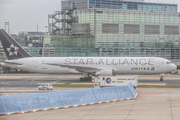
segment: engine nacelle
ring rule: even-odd
[[[95,72],[95,76],[114,76],[114,71],[112,70],[102,70]]]

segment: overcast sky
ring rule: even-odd
[[[48,23],[48,14],[52,14],[55,11],[60,11],[61,1],[62,0],[0,0],[0,29],[4,29],[4,25],[5,21],[9,21],[10,25],[10,33],[14,34],[18,34],[20,30],[21,31],[37,31],[37,22],[38,24],[38,30],[44,32],[46,31],[45,25],[46,27]],[[159,0],[160,3],[168,3],[172,4],[173,2],[176,4],[178,4],[178,11],[180,11],[180,0]],[[144,0],[147,2],[153,2],[157,3],[159,1],[157,0]]]

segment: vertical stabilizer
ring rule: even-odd
[[[4,49],[5,52],[8,59],[9,60],[18,59],[20,58],[31,57],[21,46],[18,42],[11,37],[5,30],[1,29],[0,30],[0,40]]]

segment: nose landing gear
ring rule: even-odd
[[[162,78],[161,76],[160,81],[163,81],[163,77]]]
[[[161,78],[160,77],[160,81],[163,81],[164,74],[160,74]]]

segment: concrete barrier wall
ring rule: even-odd
[[[119,100],[128,99],[136,97],[137,94],[131,83],[129,84],[124,86],[108,87],[99,88],[83,89],[79,90],[61,91],[56,92],[38,93],[26,94],[18,95],[4,96],[0,96],[0,115],[10,114],[15,113],[21,113],[28,112],[51,109],[63,108],[79,106],[83,105],[99,103],[113,101]]]

